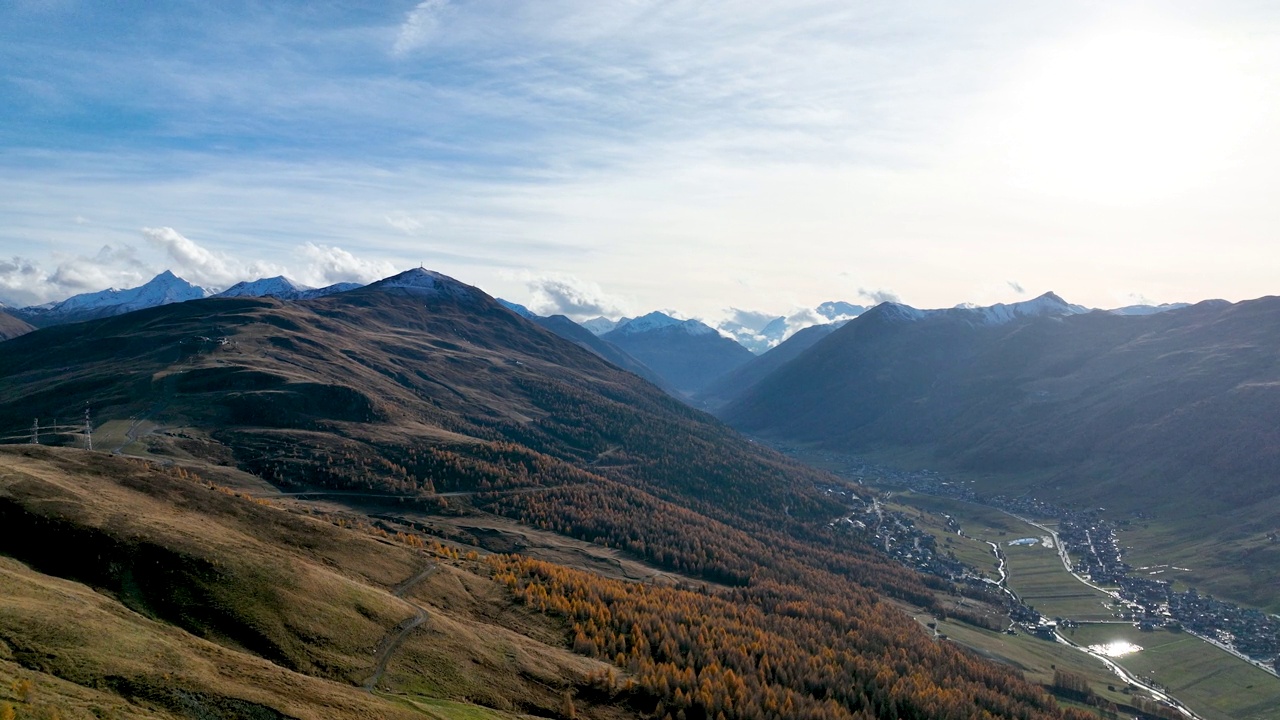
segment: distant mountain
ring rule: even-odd
[[[731,337],[742,346],[758,355],[781,342],[783,334],[787,332],[787,319],[782,314],[762,325],[743,323],[736,320],[723,320],[715,326],[717,330]]]
[[[582,325],[563,315],[539,316],[520,304],[500,298],[496,298],[497,303],[517,314],[568,340],[616,366],[641,377],[673,395],[678,394],[668,386],[662,378],[642,363],[618,347],[602,339]],[[609,323],[613,322],[603,318],[597,318]]]
[[[750,360],[753,356],[750,351],[700,321],[694,320],[679,320],[660,312],[653,312],[624,323],[601,337],[625,351],[658,374],[668,385],[684,395],[691,396],[714,380]]]
[[[0,341],[7,340],[25,334],[36,329],[28,323],[5,312],[0,312]]]
[[[1108,310],[1111,314],[1132,316],[1137,315],[1148,315],[1189,307],[1190,303],[1166,303],[1158,305],[1134,305]]]
[[[580,322],[579,324],[595,335],[600,336],[605,334],[630,321],[632,319],[624,316],[617,320],[613,320],[603,317],[598,317]]]
[[[979,320],[1010,315],[956,310],[923,313],[886,303],[855,319],[747,390],[718,414],[744,431],[851,452],[906,456],[929,467],[978,473],[1003,491],[1128,512],[1139,511],[1188,518],[1179,542],[1280,521],[1280,373],[1280,298],[1271,297],[1230,305],[1211,302],[1145,316],[1121,316],[1106,312],[1014,317],[997,325]],[[1258,541],[1269,550],[1249,555],[1245,575],[1280,572],[1280,548]],[[1236,587],[1237,597],[1265,604],[1274,602],[1274,585]],[[1240,537],[1220,535],[1223,548],[1246,541]],[[1227,566],[1242,562],[1243,555],[1220,558]]]
[[[696,398],[700,405],[713,411],[727,404],[760,381],[800,355],[842,325],[845,321],[811,326],[800,330],[778,345],[717,379],[699,393]]]
[[[194,285],[166,270],[142,286],[129,289],[111,289],[73,296],[60,302],[24,308],[13,312],[15,316],[37,327],[43,327],[119,315],[137,310],[208,297],[212,294],[210,290]]]
[[[344,282],[320,288],[312,288],[295,282],[283,276],[241,282],[216,295],[215,297],[274,297],[282,299],[294,300],[321,297],[362,287],[360,283]]]
[[[816,312],[829,320],[838,320],[844,318],[850,319],[866,312],[869,308],[865,306],[853,304],[843,301],[829,301],[823,303],[816,308]]]
[[[999,303],[986,307],[964,304],[950,310],[920,311],[915,312],[927,314],[950,313],[954,314],[958,311],[970,314],[968,318],[971,322],[976,322],[986,325],[1003,325],[1019,318],[1064,316],[1092,312],[1089,308],[1067,302],[1053,292],[1048,292],[1031,300],[1007,304]]]
[[[771,316],[761,313],[734,309],[732,319],[721,320],[715,328],[734,338],[737,342],[758,355],[765,353],[804,328],[836,321],[846,321],[864,312],[868,308],[842,301],[828,301],[811,310],[803,310],[788,316]]]
[[[556,315],[547,317],[533,316],[529,319],[565,339],[582,347],[618,367],[641,377],[673,395],[676,394],[659,375],[632,356],[606,340],[596,336],[564,315]]]
[[[539,317],[524,306],[520,304],[505,300],[501,298],[496,298],[497,302],[504,307],[527,319],[535,319]]]

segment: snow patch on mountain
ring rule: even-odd
[[[595,335],[600,336],[612,331],[621,325],[633,319],[625,316],[615,321],[602,316],[583,321],[579,323],[583,327]]]
[[[302,300],[322,297],[363,287],[362,284],[349,282],[338,283],[320,288],[312,288],[293,281],[283,276],[278,276],[252,281],[240,282],[215,296],[216,297],[271,297],[288,300]]]
[[[116,315],[178,302],[205,298],[212,294],[210,290],[194,285],[166,270],[141,286],[129,289],[111,289],[73,296],[62,301],[24,309],[28,313],[52,320],[81,315],[88,316]]]
[[[988,326],[1002,325],[1021,318],[1038,317],[1060,317],[1091,312],[1092,310],[1083,306],[1068,303],[1051,291],[1031,300],[1015,303],[999,303],[989,306],[979,306],[967,303],[947,309],[919,309],[900,303],[886,302],[876,307],[884,318],[908,321],[916,321],[936,317],[951,317],[967,321],[973,325]]]
[[[250,281],[244,281],[236,284],[214,297],[268,297],[291,298],[305,291],[313,289],[308,286],[299,284],[283,276],[278,276]]]
[[[985,307],[977,307],[969,306],[960,308],[977,314],[982,325],[1001,325],[1023,317],[1057,317],[1091,312],[1087,307],[1068,303],[1053,292],[1048,292],[1031,300],[1010,304],[999,303]]]
[[[423,268],[415,268],[373,283],[368,287],[382,289],[395,289],[417,295],[450,296],[457,298],[473,298],[474,294],[471,289],[451,277]]]
[[[697,319],[685,320],[679,320],[659,311],[655,311],[650,313],[620,324],[613,331],[625,335],[633,335],[672,328],[693,335],[717,334],[716,330]]]
[[[1177,302],[1179,303],[1166,303],[1158,305],[1149,305],[1141,304],[1128,306],[1106,310],[1111,314],[1127,316],[1143,316],[1156,314],[1178,309],[1189,307],[1189,303]]]
[[[538,317],[523,305],[500,298],[496,298],[497,302],[518,315],[527,319],[533,319]]]

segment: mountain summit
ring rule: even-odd
[[[215,296],[218,297],[272,297],[288,300],[310,299],[348,291],[362,287],[360,283],[342,282],[319,288],[313,288],[297,283],[283,275],[251,281],[240,282]]]
[[[660,311],[655,311],[625,322],[621,322],[613,331],[625,335],[632,335],[654,331],[672,329],[696,336],[716,333],[714,329],[698,320],[679,320]]]
[[[600,337],[622,349],[659,375],[666,384],[680,393],[691,396],[712,381],[748,361],[753,357],[751,352],[733,340],[723,336],[712,328],[697,320],[679,320],[661,312],[652,312],[620,325]]]
[[[1060,317],[1091,312],[1089,308],[1067,302],[1051,291],[1030,300],[1013,303],[998,303],[988,306],[979,306],[965,302],[952,308],[922,310],[899,302],[884,302],[872,309],[882,318],[915,321],[931,318],[949,318],[966,322],[972,325],[989,326],[1003,325],[1022,318],[1047,317]]]
[[[420,267],[409,270],[373,283],[367,287],[371,289],[399,291],[410,295],[444,297],[451,297],[457,299],[476,299],[484,293],[475,288],[443,274]]]
[[[60,302],[15,310],[13,314],[37,327],[68,323],[113,316],[163,305],[208,297],[212,294],[210,290],[193,284],[166,270],[142,286],[123,290],[114,288],[92,293],[76,295]]]

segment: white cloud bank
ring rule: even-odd
[[[93,255],[59,256],[52,271],[46,270],[38,260],[20,256],[0,260],[0,302],[11,307],[22,307],[61,300],[72,295],[106,289],[137,287],[166,269],[194,284],[218,291],[238,282],[282,275],[307,285],[319,287],[341,282],[369,283],[390,276],[403,269],[386,260],[360,257],[340,247],[307,242],[293,249],[292,256],[297,261],[287,265],[258,259],[237,257],[227,252],[211,249],[170,227],[142,229],[143,248],[126,245],[106,245]],[[147,254],[147,246],[160,252]]]
[[[602,316],[615,318],[623,314],[618,301],[608,295],[598,284],[569,276],[544,276],[530,279],[526,284],[533,297],[528,307],[535,313],[546,316],[560,314],[579,320]]]

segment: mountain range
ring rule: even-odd
[[[240,282],[214,296],[219,297],[272,297],[290,300],[309,299],[347,291],[362,287],[361,283],[345,282],[337,283],[321,288],[312,288],[295,282],[283,276]]]
[[[1245,580],[1218,585],[1219,590],[1243,602],[1272,607],[1280,574],[1280,552],[1265,537],[1279,521],[1280,402],[1280,298],[1264,298],[1232,304],[1217,300],[1141,315],[1081,311],[1047,295],[1028,307],[923,311],[886,303],[856,318],[727,400],[721,395],[718,415],[739,429],[784,441],[884,459],[893,464],[944,469],[973,479],[983,493],[1033,496],[1078,507],[1104,507],[1120,518],[1161,517],[1159,542],[1166,553],[1197,545],[1204,568],[1235,568]],[[1211,572],[1188,572],[1188,581],[1215,581]]]
[[[850,487],[838,479],[781,456],[456,280],[418,268],[359,289],[315,298],[214,297],[38,330],[5,342],[0,358],[0,425],[26,432],[33,417],[74,417],[90,408],[96,453],[68,447],[82,440],[54,429],[49,448],[8,449],[0,487],[0,573],[16,602],[0,607],[0,670],[16,663],[41,693],[109,707],[145,705],[160,717],[319,717],[317,703],[359,716],[399,717],[427,702],[433,713],[607,718],[664,716],[673,706],[689,717],[833,717],[1082,718],[1010,670],[935,639],[893,603],[942,610],[955,605],[949,584],[906,569],[879,552],[868,538],[830,523],[850,511]],[[653,319],[634,333],[686,331],[690,326]],[[68,541],[86,552],[58,552]]]

